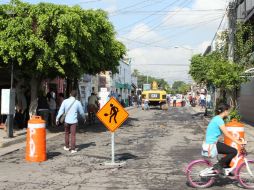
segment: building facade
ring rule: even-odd
[[[87,112],[87,108],[88,98],[91,94],[93,92],[97,94],[100,100],[100,103],[101,107],[106,103],[110,96],[113,96],[119,100],[123,100],[123,101],[126,106],[129,105],[129,96],[131,95],[131,91],[132,87],[136,84],[135,82],[132,86],[131,68],[131,60],[129,59],[124,59],[120,61],[118,69],[118,73],[114,74],[110,71],[101,72],[100,74],[94,76],[88,75],[83,75],[79,83],[80,98],[83,106]]]
[[[243,117],[244,120],[251,123],[254,123],[254,97],[254,78],[252,77],[248,83],[242,85],[240,92],[239,103],[239,107],[240,113]],[[236,9],[237,15],[237,19],[242,21],[243,22],[249,22],[254,24],[254,0],[238,0],[237,3]]]

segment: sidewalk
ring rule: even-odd
[[[14,128],[14,137],[12,138],[7,138],[7,134],[5,130],[4,129],[0,129],[0,149],[4,147],[7,147],[16,144],[21,143],[26,141],[26,129],[19,130],[15,130]],[[54,135],[55,136],[62,133],[63,132],[63,128],[56,127],[52,127],[47,130],[47,137],[50,136]],[[125,110],[127,111],[129,111],[136,108],[132,106],[130,107],[126,107]]]

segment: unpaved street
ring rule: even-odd
[[[124,189],[148,189],[152,190],[161,189],[173,189],[171,190],[193,189],[187,185],[183,170],[187,163],[193,159],[200,158],[200,146],[203,139],[203,130],[200,126],[204,122],[189,108],[184,108],[171,108],[167,111],[152,109],[148,111],[143,111],[140,109],[134,109],[130,111],[130,117],[126,123],[118,129],[115,136],[116,144],[116,156],[117,160],[126,161],[126,165],[120,168],[106,168],[103,163],[111,160],[111,144],[110,133],[102,125],[98,123],[94,126],[88,126],[80,129],[77,135],[78,153],[72,154],[63,150],[63,135],[57,136],[47,141],[48,161],[40,163],[27,163],[24,159],[25,150],[21,149],[15,152],[2,156],[0,160],[0,190],[21,189],[25,190],[40,189],[66,189],[73,190],[84,189],[88,190]],[[222,180],[209,189],[240,189],[237,185],[228,180]]]

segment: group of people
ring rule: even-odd
[[[37,107],[36,111],[37,115],[41,116],[46,122],[46,126],[56,126],[56,121],[55,123],[56,118],[56,114],[60,107],[64,99],[64,95],[63,93],[59,93],[57,97],[56,94],[52,89],[46,94],[41,91],[40,90],[39,95],[37,101]]]
[[[208,93],[201,93],[200,95],[196,96],[189,95],[188,99],[191,106],[193,106],[193,107],[197,105],[201,106],[202,109],[205,108],[211,109],[213,105],[212,104],[211,95]]]
[[[169,94],[166,99],[168,106],[169,108],[171,105],[171,101],[173,104],[172,103],[173,107],[176,107],[177,105],[177,101],[178,99],[181,104],[181,107],[185,106],[186,99],[183,95],[179,95],[177,96],[181,96],[179,97],[176,96],[178,95],[173,95],[172,98]]]

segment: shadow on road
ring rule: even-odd
[[[54,159],[53,158],[58,156],[62,154],[61,152],[48,152],[47,155],[48,160]]]
[[[116,154],[116,159],[120,161],[124,161],[132,159],[137,159],[138,157],[132,154],[128,153],[124,153],[120,154]]]
[[[87,148],[91,146],[96,146],[96,143],[95,142],[91,142],[89,143],[77,145],[77,148],[79,151],[83,149]]]

